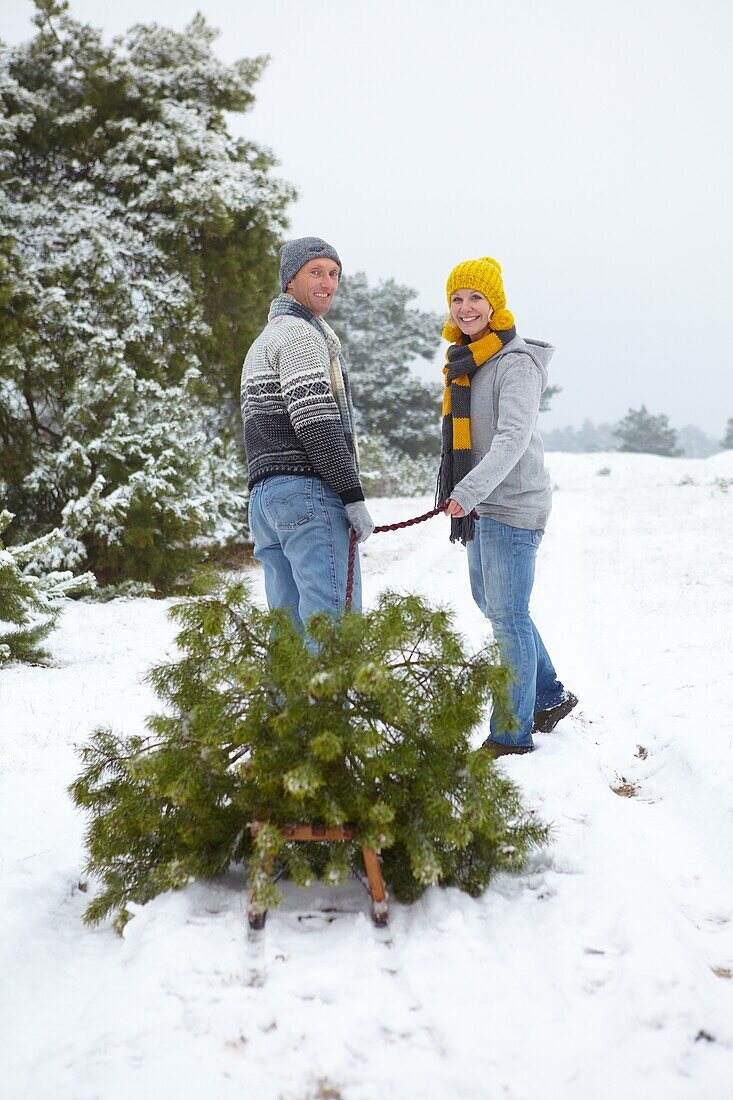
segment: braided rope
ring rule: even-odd
[[[442,504],[419,516],[394,523],[374,527],[373,533],[393,532],[423,522],[445,511],[445,504]],[[345,602],[346,611],[351,610],[351,605],[353,592],[355,560],[357,541],[356,533],[352,527],[350,534]]]

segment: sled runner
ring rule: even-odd
[[[372,900],[371,905],[371,916],[375,925],[382,927],[388,923],[388,906],[387,897],[378,856],[375,850],[363,847],[362,852]],[[345,842],[354,840],[355,830],[348,827],[329,827],[324,825],[290,824],[279,827],[281,834],[286,841],[325,842]],[[247,913],[249,926],[253,931],[264,928],[267,912],[258,902],[255,891],[251,889]],[[250,823],[250,832],[254,839],[266,822],[254,821]]]

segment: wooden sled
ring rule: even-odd
[[[371,916],[375,925],[382,927],[388,923],[388,903],[378,855],[374,849],[362,847],[363,858],[371,895]],[[290,824],[279,827],[281,834],[286,841],[323,842],[345,842],[354,840],[355,830],[348,827],[332,827],[303,824]],[[260,906],[254,893],[250,891],[247,915],[250,929],[259,930],[264,928],[268,911]],[[255,821],[250,823],[251,834],[254,839],[266,822]]]

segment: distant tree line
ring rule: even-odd
[[[580,428],[567,427],[560,429],[543,430],[542,435],[546,451],[588,452],[619,451],[699,458],[705,458],[724,449],[733,448],[733,419],[728,420],[725,436],[719,443],[694,425],[688,425],[676,430],[669,427],[668,417],[664,415],[652,415],[643,404],[639,409],[629,409],[625,417],[616,424],[605,422],[598,424],[585,420]]]
[[[725,435],[722,441],[721,439],[721,447],[724,449],[733,449],[733,418],[729,418],[727,422]]]

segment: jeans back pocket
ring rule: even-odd
[[[263,500],[265,510],[272,525],[278,530],[293,529],[304,524],[315,517],[313,498],[313,478],[299,475],[282,475],[267,479],[264,485]]]

